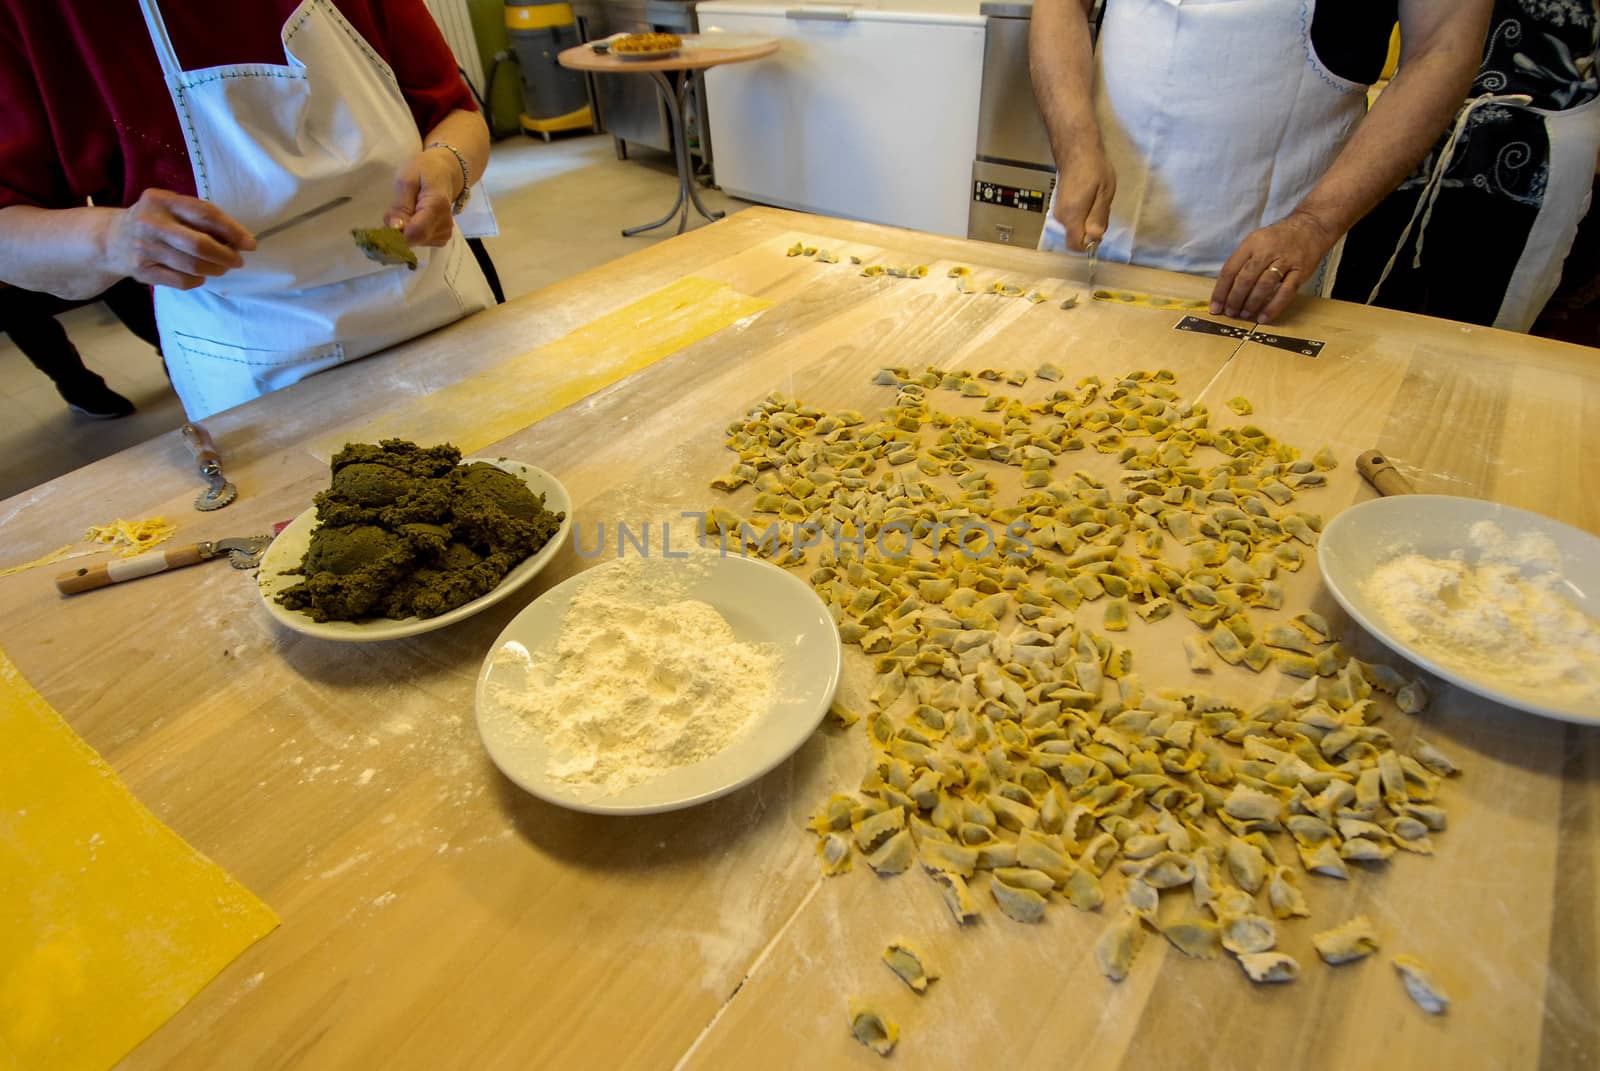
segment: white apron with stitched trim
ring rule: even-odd
[[[421,137],[393,73],[329,0],[305,0],[283,24],[284,63],[235,65],[184,71],[173,48],[156,0],[139,0],[191,155],[197,193],[255,232],[346,195],[350,202],[261,241],[257,250],[244,254],[245,265],[188,292],[157,286],[154,299],[165,359],[177,393],[191,419],[205,417],[338,364],[370,354],[493,304],[493,295],[458,229],[440,249],[418,249],[418,270],[378,265],[362,255],[351,240],[350,228],[380,225],[398,168],[421,149]]]
[[[1315,0],[1108,0],[1097,46],[1095,107],[1104,147],[1118,180],[1108,230],[1098,252],[1101,258],[1214,276],[1246,234],[1288,216],[1328,169],[1366,111],[1366,88],[1336,76],[1317,60],[1309,35]],[[1065,231],[1053,216],[1054,203],[1038,248],[1064,251]]]

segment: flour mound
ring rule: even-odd
[[[1600,623],[1580,610],[1565,593],[1559,550],[1547,536],[1533,531],[1513,538],[1491,521],[1479,521],[1468,532],[1477,562],[1469,565],[1464,552],[1438,559],[1407,552],[1380,565],[1362,587],[1390,630],[1419,653],[1457,670],[1551,698],[1600,699]]]
[[[497,664],[517,663],[525,669],[526,688],[494,687],[494,698],[541,738],[547,751],[546,776],[610,796],[669,771],[707,759],[725,749],[755,716],[765,712],[773,702],[778,654],[772,645],[740,642],[724,617],[709,603],[682,597],[683,582],[698,566],[688,563],[627,559],[600,567],[600,574],[569,603],[553,651],[531,653],[509,644],[495,655]]]

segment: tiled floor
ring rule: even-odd
[[[616,160],[610,136],[588,136],[547,142],[520,138],[497,143],[483,185],[493,198],[502,237],[486,240],[509,299],[673,236],[673,225],[633,238],[620,237],[620,228],[659,218],[676,194],[676,179],[670,156],[633,148],[627,161]],[[184,416],[153,351],[129,333],[99,304],[64,314],[62,321],[88,365],[139,407],[134,416],[100,423],[71,414],[46,378],[0,335],[0,500],[180,425]],[[702,191],[702,198],[712,210],[736,210],[744,205],[713,191]]]

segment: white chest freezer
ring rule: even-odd
[[[872,5],[779,4],[710,0],[696,6],[702,35],[720,32],[778,38],[780,52],[765,60],[711,68],[705,77],[716,183],[730,195],[766,204],[961,237],[966,237],[984,58],[984,19],[975,0],[880,0]]]

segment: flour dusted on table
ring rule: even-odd
[[[1496,681],[1551,697],[1600,698],[1600,623],[1580,610],[1563,591],[1559,551],[1549,537],[1534,531],[1513,538],[1491,521],[1480,521],[1469,528],[1469,538],[1479,557],[1473,565],[1462,555],[1434,559],[1414,553],[1401,555],[1379,566],[1363,587],[1387,625],[1399,639],[1450,667],[1493,677]]]
[[[777,653],[771,645],[740,642],[724,617],[708,603],[682,597],[684,577],[700,567],[692,561],[625,559],[599,567],[595,578],[569,602],[553,651],[529,653],[512,644],[495,654],[497,664],[516,663],[526,668],[526,688],[494,687],[494,698],[542,738],[547,751],[547,776],[612,795],[667,771],[707,759],[727,747],[753,717],[765,711],[773,700]]]

